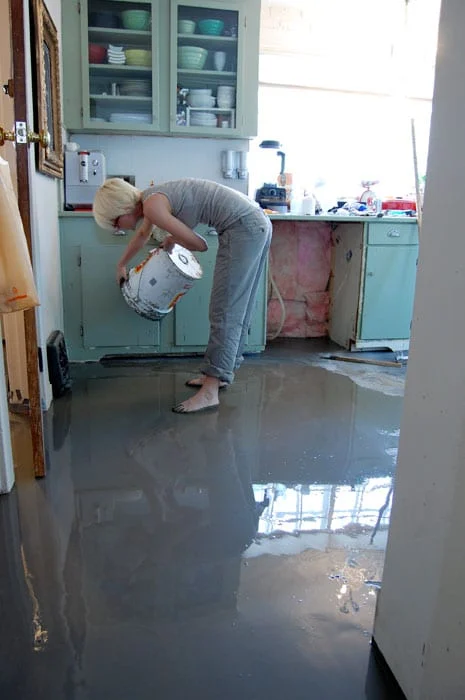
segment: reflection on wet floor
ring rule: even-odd
[[[363,388],[348,378],[286,357],[271,362],[265,357],[247,361],[233,386],[222,394],[219,413],[190,416],[172,414],[169,408],[190,393],[184,384],[196,367],[195,360],[160,361],[144,367],[104,367],[97,365],[75,367],[73,393],[57,401],[45,419],[50,470],[46,480],[34,482],[20,470],[16,491],[0,500],[2,594],[9,602],[4,609],[0,686],[3,698],[126,699],[245,698],[281,697],[349,700],[394,698],[370,660],[370,636],[387,535],[402,399]]]

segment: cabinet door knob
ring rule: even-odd
[[[387,233],[388,238],[389,237],[400,237],[400,232],[397,230],[392,230]]]
[[[367,272],[367,276],[369,277],[373,277],[374,275],[374,273],[372,272]]]

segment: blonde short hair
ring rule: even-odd
[[[141,191],[124,180],[120,178],[111,178],[106,180],[96,193],[93,204],[93,215],[97,223],[101,228],[109,230],[114,229],[114,221],[119,217],[132,212],[141,200]]]

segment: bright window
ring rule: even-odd
[[[314,189],[317,183],[326,185],[317,189],[318,198],[326,197],[328,207],[337,197],[358,195],[362,178],[381,180],[377,190],[382,196],[402,196],[414,192],[413,155],[411,121],[414,117],[419,173],[424,176],[426,169],[439,6],[439,0],[431,0],[427,3],[416,0],[406,0],[343,0],[317,0],[277,2],[262,0],[258,138],[252,142],[250,151],[251,193],[264,182],[270,182],[279,171],[280,160],[276,157],[276,173],[269,173],[269,161],[257,145],[264,139],[280,140],[286,155],[286,171],[292,173],[296,189]]]

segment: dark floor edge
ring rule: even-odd
[[[392,696],[392,700],[408,700],[393,673],[378,645],[375,639],[372,637],[371,642],[373,657],[388,689]]]

